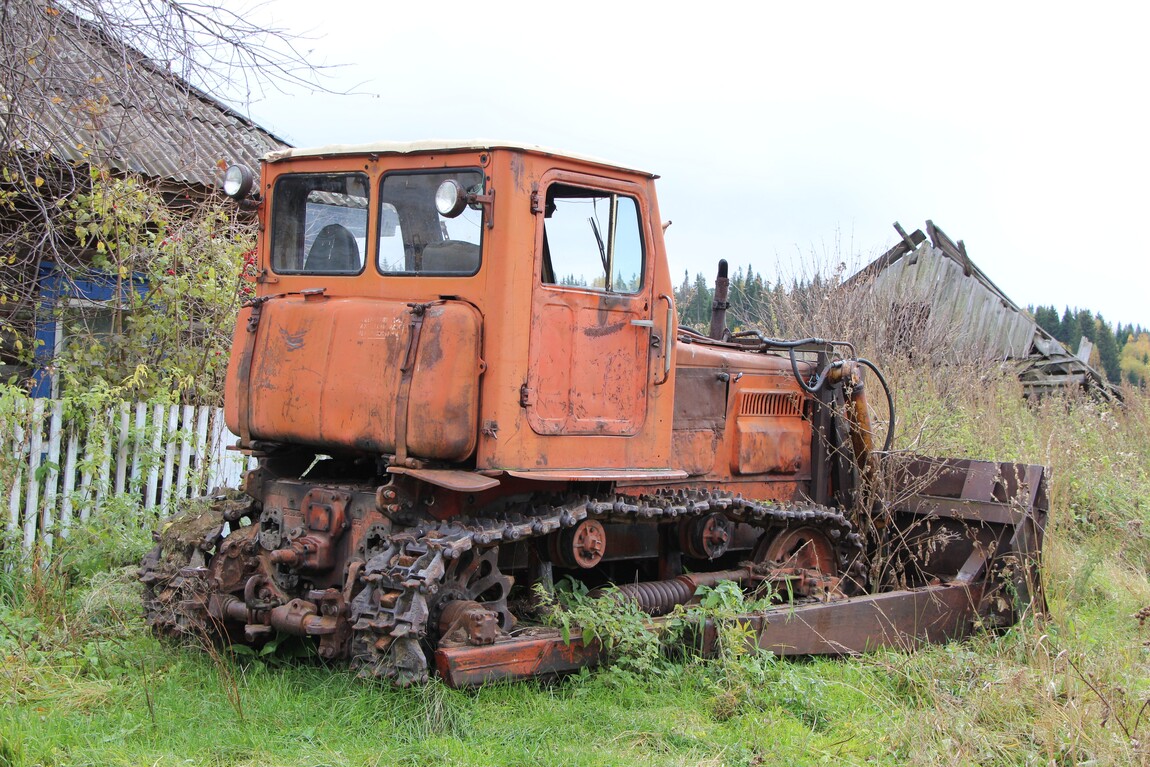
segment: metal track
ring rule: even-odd
[[[152,533],[157,546],[143,558],[138,576],[144,587],[145,622],[156,636],[169,639],[190,638],[201,639],[211,633],[212,623],[206,608],[210,585],[208,578],[208,564],[224,538],[225,525],[251,515],[256,507],[254,501],[246,496],[223,494],[191,500],[185,511],[165,520],[160,531]]]
[[[863,574],[863,542],[847,518],[837,511],[813,504],[756,502],[728,494],[699,491],[679,491],[637,498],[618,496],[606,501],[583,497],[558,506],[539,505],[522,512],[492,517],[473,517],[436,522],[432,519],[384,537],[378,552],[369,558],[360,576],[365,586],[351,603],[352,636],[351,653],[353,667],[358,668],[360,676],[387,679],[401,687],[426,681],[429,672],[421,643],[434,625],[432,618],[443,597],[452,560],[475,548],[485,549],[541,537],[588,519],[626,523],[651,522],[691,519],[718,511],[731,520],[768,530],[803,526],[819,528],[835,548],[840,574]]]

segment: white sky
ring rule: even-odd
[[[264,126],[298,146],[389,140],[490,137],[548,145],[658,172],[661,214],[674,222],[666,235],[674,280],[702,271],[711,280],[720,256],[737,266],[751,264],[769,280],[861,265],[895,243],[894,220],[911,232],[931,219],[954,239],[964,240],[971,257],[1016,303],[1090,308],[1112,322],[1150,324],[1150,271],[1145,221],[1149,207],[1150,5],[1138,3],[872,3],[659,3],[589,0],[578,2],[328,2],[278,0],[251,13],[310,38],[301,43],[317,63],[338,65],[324,85],[358,94],[338,96],[302,91],[253,97],[249,113]]]

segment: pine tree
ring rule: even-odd
[[[1057,340],[1061,341],[1066,348],[1072,352],[1076,350],[1080,339],[1082,335],[1078,322],[1076,314],[1071,311],[1069,307],[1066,307],[1063,314],[1059,328],[1059,332],[1056,336]]]
[[[1081,309],[1076,311],[1076,317],[1081,335],[1089,340],[1093,343],[1097,341],[1097,336],[1095,322],[1095,318],[1089,310]]]
[[[1059,316],[1055,306],[1039,306],[1032,311],[1036,324],[1052,336],[1057,338],[1060,332]]]
[[[1096,316],[1097,330],[1097,344],[1100,361],[1108,380],[1116,385],[1121,379],[1121,371],[1119,353],[1114,334],[1109,325],[1100,313]]]
[[[713,293],[704,275],[700,272],[696,276],[689,301],[684,312],[684,319],[686,324],[697,326],[706,325],[710,322],[711,308],[713,301]]]

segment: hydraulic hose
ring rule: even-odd
[[[867,359],[859,357],[856,362],[868,368],[875,374],[883,388],[888,405],[889,419],[889,423],[883,447],[883,452],[889,452],[893,442],[896,424],[896,418],[895,407],[892,394],[888,384],[882,373],[876,365]]]

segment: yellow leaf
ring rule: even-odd
[[[119,266],[119,275],[121,279],[126,279],[128,275],[128,270],[126,266]]]
[[[34,183],[37,188],[42,187],[45,182],[42,177],[37,176],[34,180]]]
[[[23,350],[23,345],[21,340],[17,339],[15,342],[15,345],[18,352]]]

